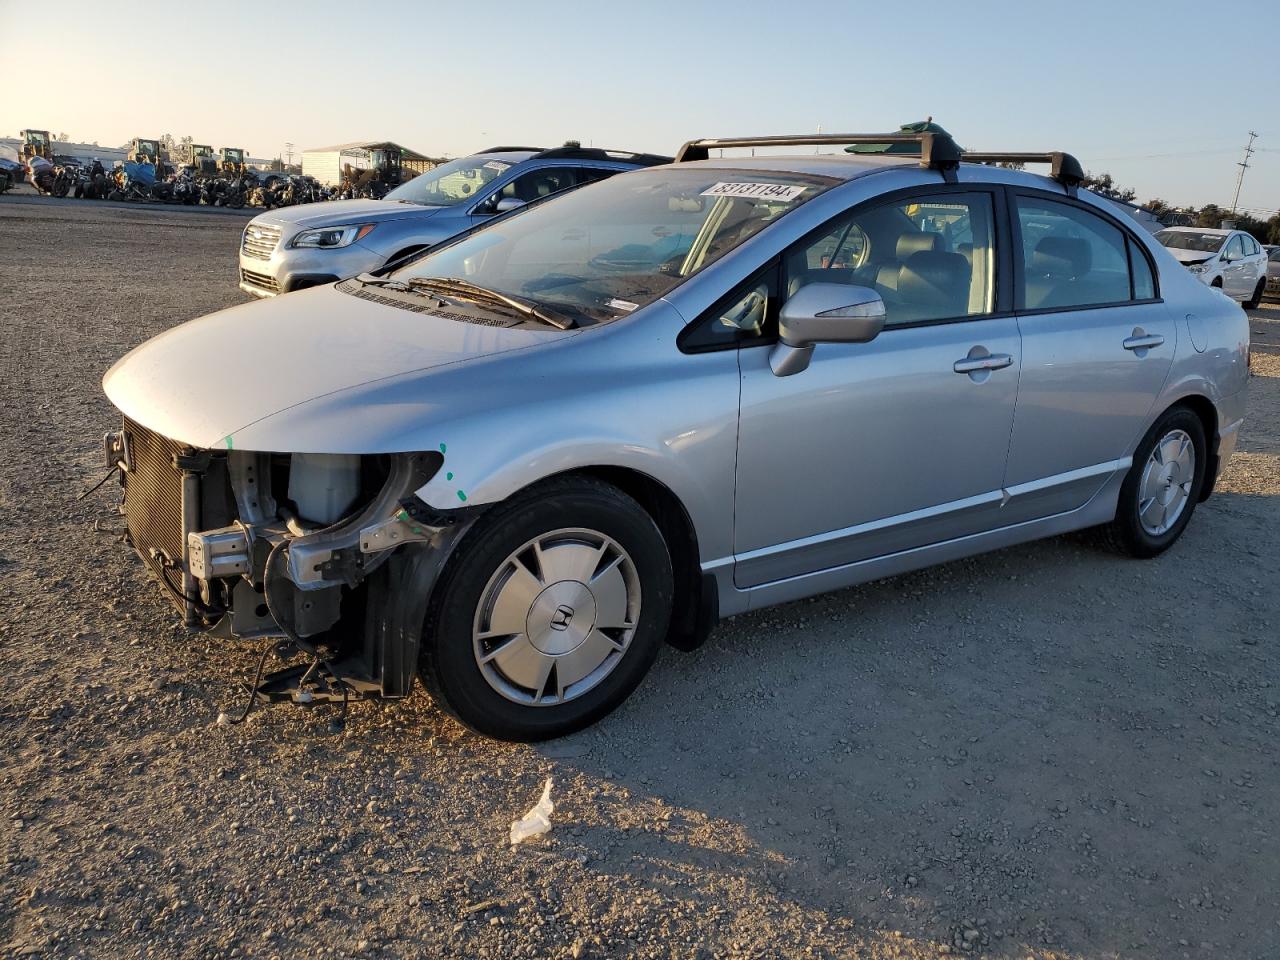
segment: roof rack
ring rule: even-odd
[[[1085,180],[1085,173],[1079,161],[1072,154],[1061,152],[1038,153],[1028,152],[1002,153],[983,152],[966,152],[962,158],[967,162],[991,164],[1008,163],[1024,164],[1029,163],[1047,163],[1051,165],[1050,176],[1069,190],[1077,187]]]
[[[920,164],[922,168],[941,171],[947,179],[952,179],[963,153],[949,135],[931,132],[913,133],[894,132],[882,134],[819,134],[697,140],[685,143],[676,154],[676,162],[708,159],[710,149],[749,147],[806,146],[835,145],[912,143],[920,146]]]
[[[589,147],[585,148],[571,141],[563,146],[540,151],[536,157],[540,159],[580,159],[603,160],[623,160],[645,166],[667,164],[672,162],[672,157],[646,153]]]
[[[801,146],[912,143],[920,145],[920,168],[938,170],[949,182],[955,179],[955,170],[961,161],[980,163],[1051,163],[1051,176],[1071,192],[1083,182],[1085,176],[1082,166],[1073,155],[1063,152],[1035,153],[996,153],[964,152],[948,134],[925,132],[920,133],[864,134],[823,134],[694,140],[685,143],[676,154],[676,162],[682,162],[708,159],[710,149],[768,146]],[[896,154],[896,156],[909,156],[913,154]]]
[[[526,146],[496,146],[476,152],[483,154],[488,153],[511,152],[540,152],[546,149],[542,147]]]

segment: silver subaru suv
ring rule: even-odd
[[[356,199],[307,204],[273,210],[254,217],[246,226],[241,238],[238,267],[240,289],[261,298],[337,281],[405,259],[505,212],[532,201],[637,168],[669,163],[670,157],[580,146],[572,141],[557,149],[500,146],[442,164],[393,189],[382,200]]]
[[[222,636],[257,637],[290,661],[261,680],[259,697],[297,701],[409,695],[418,676],[440,707],[478,732],[525,741],[569,733],[606,715],[638,685],[664,642],[690,649],[723,617],[1067,531],[1096,526],[1113,546],[1135,557],[1154,557],[1177,541],[1234,449],[1245,412],[1249,327],[1240,306],[1197,281],[1157,242],[1080,185],[1081,167],[1069,154],[963,154],[947,136],[930,134],[693,141],[672,165],[626,173],[511,214],[402,268],[196,319],[138,347],[108,371],[103,386],[125,422],[105,439],[110,462],[122,468],[124,514],[134,547],[192,625]],[[915,153],[814,155],[812,145],[911,144]],[[802,147],[794,156],[736,156],[753,147]],[[1048,162],[1049,177],[994,165]],[[211,369],[233,377],[230,389],[204,389]]]

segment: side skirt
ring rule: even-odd
[[[1035,520],[1018,523],[984,532],[802,575],[770,582],[745,590],[733,586],[733,562],[714,562],[704,565],[704,572],[716,580],[719,591],[721,616],[729,616],[908,572],[926,567],[1110,522],[1115,516],[1119,493],[1126,471],[1118,469],[1090,501],[1074,510]]]

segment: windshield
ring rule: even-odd
[[[462,158],[437,166],[389,192],[384,199],[402,201],[431,206],[451,206],[475,197],[484,186],[514,165],[511,161],[482,155]]]
[[[551,307],[586,325],[626,314],[657,299],[686,278],[697,273],[786,213],[839,182],[825,177],[774,172],[706,168],[674,169],[665,167],[622,174],[579,189],[495,223],[395,273],[395,279],[408,280],[419,277],[462,278],[472,284]]]
[[[1226,235],[1177,231],[1162,231],[1156,234],[1156,239],[1167,248],[1213,253],[1218,251],[1226,239]]]

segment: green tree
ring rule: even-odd
[[[1091,173],[1087,172],[1082,185],[1086,188],[1107,198],[1128,202],[1133,202],[1136,196],[1136,191],[1132,188],[1120,188],[1109,173],[1103,173],[1096,176]]]

